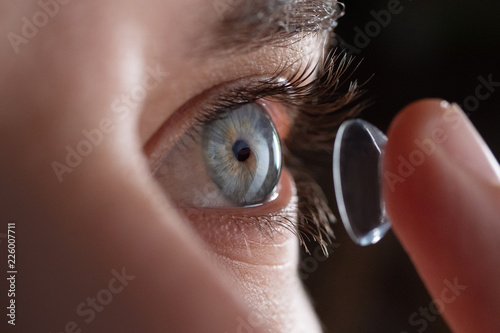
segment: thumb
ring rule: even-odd
[[[412,260],[435,301],[427,308],[421,307],[419,317],[410,317],[410,323],[425,329],[432,316],[442,313],[454,332],[500,332],[500,256],[500,169],[493,155],[473,126],[459,107],[440,100],[422,100],[407,106],[396,118],[389,129],[383,169],[384,184],[383,188],[387,212],[393,223],[394,230]]]

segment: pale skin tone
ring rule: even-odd
[[[242,321],[254,324],[255,332],[321,332],[320,325],[297,277],[298,241],[291,233],[283,232],[271,240],[248,227],[245,242],[234,229],[223,230],[228,220],[192,214],[187,222],[151,175],[154,154],[145,154],[145,145],[186,102],[214,86],[250,75],[271,75],[285,59],[316,58],[321,45],[313,39],[303,39],[295,49],[264,47],[243,55],[220,57],[193,57],[191,40],[217,19],[209,0],[133,2],[111,1],[69,2],[27,44],[21,44],[17,55],[6,37],[0,49],[0,148],[2,152],[0,198],[3,221],[16,220],[19,240],[18,257],[23,280],[19,279],[19,325],[45,332],[85,331],[98,332],[237,332]],[[496,314],[500,312],[500,267],[498,258],[500,233],[500,182],[498,166],[489,160],[463,120],[455,120],[458,129],[439,123],[447,110],[438,100],[425,100],[411,105],[401,112],[388,132],[389,142],[385,159],[386,171],[397,172],[398,155],[407,156],[415,149],[413,140],[429,137],[429,130],[440,125],[449,137],[410,177],[395,185],[395,192],[385,183],[384,192],[395,231],[434,298],[440,298],[443,279],[455,279],[467,287],[462,296],[447,306],[443,314],[452,329],[459,332],[487,332],[500,330]],[[98,128],[104,119],[110,119],[115,126],[97,147],[60,182],[52,169],[52,161],[65,161],[67,145],[74,147],[82,140],[82,130]],[[75,307],[108,286],[112,269],[123,269],[135,279],[87,324],[75,312]],[[143,84],[148,66],[168,73],[154,89],[149,89],[145,101],[134,105],[123,119],[110,107],[115,99]],[[0,5],[1,36],[20,29],[20,18],[40,9],[35,0]],[[256,215],[274,212],[294,215],[294,186],[285,172],[277,200],[253,210]],[[173,123],[163,138],[167,141],[183,123]],[[451,160],[461,154],[462,162]],[[263,315],[255,321],[254,313]]]

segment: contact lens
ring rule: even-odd
[[[387,138],[379,129],[367,122],[359,119],[352,119],[342,123],[338,130],[334,145],[333,156],[333,174],[335,193],[340,216],[349,235],[354,242],[362,246],[376,243],[383,237],[390,228],[390,222],[386,215],[385,206],[381,191],[381,157],[384,151]]]

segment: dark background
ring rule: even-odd
[[[491,148],[497,159],[500,155],[500,87],[475,108],[463,102],[469,96],[474,96],[476,87],[480,84],[478,77],[492,75],[493,81],[500,82],[499,58],[500,54],[500,3],[495,1],[434,1],[402,0],[402,12],[391,16],[391,22],[384,27],[363,46],[356,39],[356,27],[365,32],[368,23],[375,20],[370,11],[388,10],[388,1],[346,1],[346,15],[340,19],[336,32],[345,46],[360,49],[351,53],[363,61],[355,76],[361,82],[373,76],[366,86],[367,95],[375,102],[360,116],[385,131],[396,113],[408,103],[423,97],[438,97],[460,104]],[[409,322],[409,316],[421,307],[429,307],[431,299],[403,250],[391,231],[379,244],[363,248],[353,245],[340,222],[333,226],[337,237],[336,244],[329,259],[325,261],[315,259],[314,255],[306,261],[307,255],[302,258],[305,280],[318,312],[328,332],[419,332],[451,332],[441,318],[430,321],[424,330],[422,325],[412,326]]]

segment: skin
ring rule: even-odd
[[[388,181],[383,184],[388,212],[393,222],[394,231],[409,254],[419,273],[434,299],[443,299],[446,287],[443,281],[457,279],[459,285],[466,287],[455,300],[446,305],[443,315],[452,329],[457,332],[494,332],[500,330],[500,324],[497,318],[500,308],[500,288],[498,283],[500,274],[498,253],[499,249],[500,227],[498,216],[500,200],[500,168],[485,143],[462,111],[456,107],[444,106],[440,100],[424,100],[409,105],[394,120],[388,132],[388,143],[384,160],[385,172],[396,172],[399,165],[398,156],[408,157],[416,148],[414,141],[435,138],[436,129],[441,130],[443,135],[439,134],[440,141],[433,152],[425,160],[403,183],[398,183],[392,192]]]
[[[320,45],[305,39],[294,50],[266,47],[245,55],[229,57],[192,57],[192,39],[204,31],[204,24],[210,24],[211,3],[191,1],[149,1],[147,5],[135,2],[101,1],[72,2],[61,6],[60,12],[16,53],[5,37],[0,51],[0,99],[2,106],[0,126],[0,149],[4,163],[0,164],[0,202],[3,220],[17,220],[18,291],[16,301],[23,312],[17,321],[23,329],[50,332],[110,332],[239,332],[248,324],[256,332],[320,332],[320,326],[303,290],[296,269],[298,250],[297,239],[290,233],[279,229],[274,238],[264,237],[255,227],[244,226],[245,239],[238,228],[226,227],[230,222],[218,210],[203,214],[195,209],[184,217],[151,174],[154,156],[162,150],[161,145],[145,149],[154,134],[161,132],[162,142],[172,139],[180,121],[161,131],[162,126],[187,102],[214,86],[250,75],[271,75],[284,59],[291,61],[304,56],[315,58]],[[500,228],[495,217],[500,213],[498,179],[486,180],[463,171],[460,163],[451,163],[443,157],[447,148],[443,146],[393,193],[384,188],[394,229],[409,253],[432,294],[440,295],[443,279],[456,277],[468,287],[467,292],[446,308],[444,315],[454,330],[468,332],[480,327],[485,331],[499,330],[492,314],[498,313],[500,293],[497,283],[500,273],[497,258]],[[410,106],[392,123],[384,162],[386,169],[397,168],[397,156],[411,153],[413,139],[420,136],[443,110],[437,101],[424,101]],[[60,182],[54,173],[52,162],[66,159],[66,146],[76,147],[83,138],[82,130],[99,128],[104,118],[116,125],[80,164]],[[114,100],[143,83],[146,67],[158,65],[169,75],[123,118],[110,108]],[[78,305],[97,295],[122,268],[132,277],[124,291],[113,295],[113,302],[95,311],[95,318],[86,323],[75,311]],[[295,200],[293,182],[284,171],[277,200],[244,213],[259,216],[271,212],[293,217]],[[1,35],[20,30],[20,18],[40,9],[35,0],[0,5]],[[482,150],[467,148],[467,144],[453,147],[475,162],[484,159]],[[474,231],[460,237],[449,230],[468,230],[473,219]],[[449,136],[448,145],[463,140],[460,135]],[[488,168],[490,164],[477,162],[472,168]],[[425,210],[421,209],[422,196],[427,198]],[[473,188],[472,200],[463,200]]]

